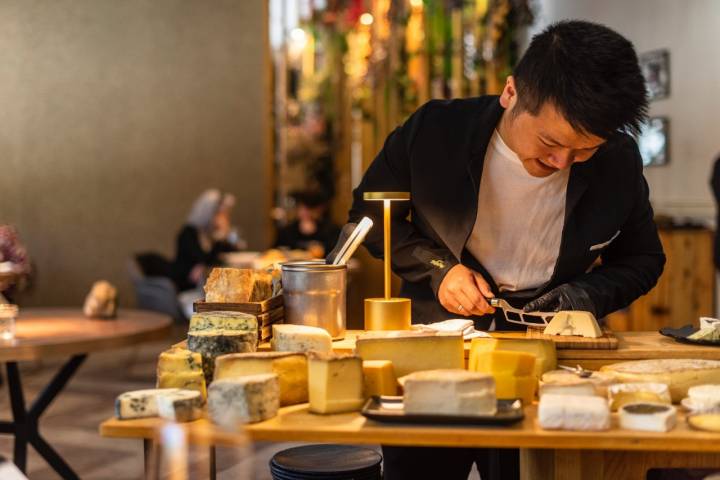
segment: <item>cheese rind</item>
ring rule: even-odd
[[[414,372],[404,377],[404,411],[409,414],[422,414],[476,416],[494,415],[497,407],[495,391],[495,382],[492,375],[457,369],[443,369]]]
[[[179,390],[171,387],[164,389],[149,389],[126,392],[117,397],[115,403],[115,411],[117,419],[129,419],[155,417],[158,415],[157,401],[157,395],[176,392]]]
[[[557,357],[555,344],[552,340],[529,339],[511,339],[489,338],[474,338],[471,343],[468,369],[474,371],[477,369],[477,361],[481,354],[485,352],[498,350],[523,352],[535,355],[536,359],[534,371],[535,376],[539,379],[543,373],[557,368]]]
[[[428,332],[394,331],[378,331],[364,333],[357,338],[355,352],[364,360],[388,360],[392,362],[396,376],[401,377],[417,371],[440,369],[463,369],[465,365],[464,356],[463,338],[461,334],[455,334]]]
[[[159,394],[156,398],[159,417],[178,422],[186,422],[196,420],[202,416],[202,411],[203,399],[199,391],[185,390],[182,389],[174,392]]]
[[[620,409],[623,405],[635,403],[646,403],[671,404],[671,400],[668,385],[660,383],[649,383],[645,382],[643,383],[616,384],[608,387],[608,397],[612,412]]]
[[[228,268],[214,268],[210,273],[204,287],[206,295],[205,302],[214,303],[242,303],[263,301],[271,297],[273,293],[273,276],[266,272],[248,269]]]
[[[272,328],[271,348],[275,351],[290,352],[307,352],[311,351],[324,352],[330,352],[332,349],[332,339],[329,333],[325,329],[311,326],[290,324],[274,324]]]
[[[700,385],[688,388],[687,399],[692,406],[692,410],[699,411],[708,411],[720,408],[720,385]]]
[[[363,367],[364,385],[364,394],[366,398],[373,396],[393,396],[397,395],[398,386],[397,379],[394,372],[392,362],[385,360],[368,360],[362,362]]]
[[[603,366],[600,371],[611,373],[618,381],[627,383],[636,382],[662,383],[669,386],[670,394],[673,402],[678,403],[686,396],[689,388],[698,385],[720,383],[720,361],[716,360],[694,359],[659,359],[657,360],[646,360],[626,362]]]
[[[602,337],[603,333],[598,324],[596,319],[592,313],[585,311],[559,311],[552,319],[543,332],[545,335],[578,336],[593,338],[597,338]]]
[[[307,359],[305,353],[287,352],[258,352],[254,353],[244,353],[224,355],[216,358],[214,380],[267,373],[273,373],[278,376],[280,393],[280,405],[284,406],[308,402],[308,372]]]
[[[203,369],[207,383],[212,381],[214,373],[214,367],[215,359],[222,355],[233,353],[240,353],[255,352],[257,347],[257,331],[238,331],[218,329],[208,329],[188,332],[188,349],[194,352],[200,353],[202,357]]]
[[[364,403],[363,388],[363,376],[362,361],[360,357],[353,355],[348,355],[311,352],[308,357],[309,408],[310,412],[321,414],[328,414],[355,411],[359,410]]]
[[[677,413],[675,407],[668,405],[636,403],[627,404],[620,408],[619,413],[620,427],[624,429],[645,431],[662,432],[667,432],[675,427],[677,418]]]
[[[543,429],[552,429],[590,431],[598,431],[610,429],[610,413],[606,399],[595,396],[556,395],[548,394],[541,397],[538,408],[538,422]]]
[[[233,378],[227,378],[213,382],[208,389],[208,413],[214,423],[226,428],[236,428],[238,424],[259,422],[276,416],[279,406],[279,384],[277,374],[259,374]]]

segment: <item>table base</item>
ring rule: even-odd
[[[29,443],[63,479],[79,479],[77,475],[72,469],[41,435],[39,431],[39,419],[47,408],[69,381],[85,359],[86,355],[74,355],[65,363],[35,400],[29,410],[26,407],[19,369],[17,362],[7,362],[6,367],[8,385],[13,421],[0,421],[0,433],[14,435],[14,463],[24,474],[27,466],[27,447]]]

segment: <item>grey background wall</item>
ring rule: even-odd
[[[36,289],[22,299],[26,305],[80,305],[93,280],[104,278],[118,285],[125,305],[133,300],[125,262],[134,251],[154,250],[172,256],[175,236],[194,198],[205,188],[216,187],[232,192],[239,198],[234,217],[253,249],[267,246],[269,226],[262,213],[269,211],[269,164],[266,160],[268,95],[265,0],[37,0],[4,0],[0,5],[0,221],[17,225],[38,269]]]
[[[714,159],[720,155],[720,125],[716,119],[720,108],[720,42],[717,37],[720,23],[720,2],[716,0],[602,0],[536,0],[537,22],[529,34],[539,31],[551,22],[563,19],[584,19],[602,23],[618,31],[632,41],[639,53],[659,49],[670,50],[671,94],[669,98],[652,102],[650,114],[670,117],[670,148],[671,162],[668,166],[646,168],[645,174],[651,189],[651,195],[656,211],[679,216],[688,216],[714,222],[715,205],[708,185]]]

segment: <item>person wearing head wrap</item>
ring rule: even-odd
[[[196,199],[191,209],[186,222],[177,237],[177,252],[172,268],[172,276],[178,291],[182,291],[196,288],[205,275],[207,267],[218,263],[218,258],[220,253],[237,250],[237,241],[230,222],[230,212],[235,202],[234,195],[227,193],[223,193],[216,189],[208,189]]]

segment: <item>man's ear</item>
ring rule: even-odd
[[[511,76],[507,76],[506,83],[502,92],[499,99],[500,103],[506,110],[511,109],[515,104],[517,100],[517,92],[515,86],[514,78]]]

